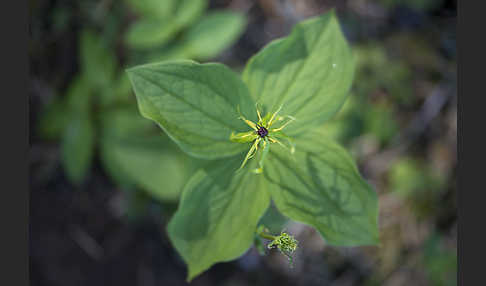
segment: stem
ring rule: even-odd
[[[276,238],[277,237],[270,234],[263,232],[265,231],[261,231],[257,233],[259,234],[258,235],[263,238],[269,240],[275,240]]]

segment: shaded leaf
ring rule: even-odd
[[[315,227],[329,244],[346,246],[376,244],[378,240],[378,226],[377,222],[378,210],[378,205],[376,193],[361,177],[352,159],[344,149],[335,143],[316,133],[296,140],[296,151],[293,156],[286,150],[278,146],[271,148],[264,170],[265,178],[270,182],[272,198],[280,212],[292,219]]]
[[[235,172],[241,163],[242,157],[237,156],[226,160],[217,161],[211,165],[195,173],[184,189],[178,210],[168,225],[168,230],[170,239],[189,267],[188,276],[189,281],[215,263],[232,260],[243,254],[253,243],[257,223],[267,208],[270,202],[270,197],[266,190],[260,186],[263,177],[249,172],[250,168],[240,172]],[[256,163],[251,163],[254,169]]]

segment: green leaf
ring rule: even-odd
[[[151,18],[162,19],[166,19],[167,17],[171,17],[174,11],[175,5],[178,2],[174,0],[127,0],[128,4],[137,12],[147,17]]]
[[[207,14],[185,32],[181,41],[177,41],[172,43],[166,47],[153,52],[149,57],[150,61],[162,61],[178,59],[191,59],[206,60],[216,56],[236,41],[238,37],[242,34],[246,25],[246,19],[243,14],[229,11],[216,11]]]
[[[92,102],[92,90],[90,85],[89,78],[85,76],[77,76],[71,83],[67,90],[66,99],[66,105],[65,107],[68,113],[88,113]]]
[[[265,108],[267,112],[273,112],[283,105],[280,114],[293,116],[298,120],[286,128],[286,134],[291,135],[301,133],[324,122],[335,114],[342,107],[353,79],[354,67],[353,57],[346,41],[342,34],[334,12],[330,12],[322,16],[304,21],[296,25],[289,36],[272,42],[250,59],[243,73],[243,80],[248,86],[252,97]]]
[[[182,29],[190,25],[200,17],[204,12],[208,4],[207,0],[179,0],[178,5],[176,9],[174,20],[177,25]]]
[[[292,219],[315,227],[329,244],[348,246],[378,244],[378,207],[377,196],[373,189],[362,179],[352,159],[344,149],[335,143],[316,133],[296,140],[296,151],[292,156],[287,150],[277,146],[272,146],[264,168],[264,176],[270,183],[270,192],[275,203],[280,212]]]
[[[207,59],[215,57],[221,52],[232,44],[241,34],[244,30],[246,23],[245,16],[239,13],[224,11],[218,11],[216,12],[209,13],[187,31],[183,40],[182,48],[187,58],[203,59]]]
[[[268,207],[270,202],[270,197],[266,189],[260,186],[263,176],[251,173],[249,167],[240,172],[235,172],[241,163],[242,157],[237,156],[226,160],[216,161],[212,165],[197,171],[187,184],[184,190],[178,210],[168,225],[168,233],[173,244],[189,267],[188,276],[189,281],[215,263],[232,260],[242,255],[251,245],[253,241],[257,223]],[[252,167],[256,166],[254,160]]]
[[[95,142],[95,128],[90,118],[88,113],[81,113],[75,112],[66,129],[62,139],[61,152],[61,159],[67,176],[70,181],[75,184],[80,184],[85,177],[87,172],[90,168],[94,152]]]
[[[225,66],[220,64],[201,64],[191,61],[174,61],[170,62],[160,63],[139,66],[127,70],[129,76],[136,95],[140,111],[143,116],[157,122],[166,133],[186,152],[192,156],[209,159],[213,159],[231,156],[248,150],[249,144],[236,144],[229,140],[231,133],[248,131],[248,126],[239,119],[238,107],[246,118],[257,118],[254,105],[246,87],[240,80],[235,73]]]
[[[114,79],[117,67],[117,61],[112,49],[109,49],[104,43],[103,39],[90,30],[84,30],[81,34],[80,57],[81,63],[81,68],[83,75],[94,88],[105,89],[109,87]]]
[[[39,131],[41,136],[46,139],[59,139],[68,125],[73,112],[83,113],[88,112],[91,100],[91,93],[89,85],[86,78],[78,76],[69,84],[65,97],[55,97],[46,107],[41,116],[39,126]]]
[[[169,20],[149,19],[142,19],[131,25],[125,36],[125,41],[128,46],[135,49],[148,49],[163,45],[172,39],[179,30],[178,25],[174,22]]]

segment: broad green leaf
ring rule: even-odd
[[[242,255],[252,245],[257,223],[268,207],[270,202],[270,196],[266,189],[260,185],[263,181],[263,177],[248,171],[256,167],[255,159],[247,168],[240,172],[235,172],[241,164],[242,156],[237,156],[226,160],[220,160],[209,166],[196,172],[187,184],[184,189],[178,210],[168,225],[168,233],[173,244],[189,267],[188,276],[189,281],[215,263],[232,260]]]
[[[254,104],[245,85],[241,82],[237,75],[228,68],[220,64],[201,64],[191,61],[174,61],[170,62],[160,63],[138,66],[127,70],[135,92],[141,114],[159,124],[164,131],[187,153],[199,158],[213,159],[231,156],[248,150],[249,144],[236,144],[229,140],[231,133],[248,131],[248,126],[239,119],[238,107],[243,115],[247,118],[257,118]]]
[[[84,30],[81,35],[80,52],[81,67],[83,75],[85,76],[91,86],[95,88],[105,89],[110,86],[114,79],[117,66],[117,61],[113,52],[105,44],[102,38],[89,30]]]
[[[218,11],[209,13],[203,17],[200,21],[191,27],[187,32],[182,45],[187,58],[203,59],[207,59],[215,57],[221,52],[232,44],[241,34],[244,30],[246,23],[246,19],[242,14],[228,11]]]
[[[173,21],[182,29],[190,25],[200,17],[204,12],[208,4],[208,0],[179,0],[178,3]]]
[[[174,8],[175,10],[175,4],[179,1],[175,0],[127,0],[128,4],[137,12],[145,16],[150,18],[163,19],[173,16]]]
[[[280,212],[292,219],[315,227],[329,244],[347,246],[376,244],[378,240],[378,226],[377,222],[378,210],[377,196],[373,189],[362,179],[352,159],[344,149],[335,143],[316,133],[296,140],[296,150],[293,155],[279,146],[272,146],[264,168],[264,176],[270,183],[270,191],[273,199]]]
[[[343,105],[352,82],[354,70],[353,57],[346,41],[342,34],[334,11],[321,16],[304,21],[296,25],[289,36],[272,42],[250,59],[243,73],[243,80],[248,86],[252,97],[265,108],[267,112],[273,112],[283,105],[280,115],[291,115],[298,120],[286,128],[286,133],[290,135],[301,133],[324,122],[335,114]]]
[[[82,113],[76,112],[71,115],[71,119],[63,135],[61,149],[61,159],[67,176],[70,181],[76,184],[80,184],[85,177],[91,165],[95,144],[95,128],[90,118],[88,113]]]
[[[113,179],[122,185],[136,185],[150,194],[158,200],[177,200],[186,181],[190,178],[190,174],[196,170],[197,162],[180,151],[174,143],[168,137],[163,135],[153,122],[141,116],[136,109],[117,109],[106,114],[103,119],[103,134],[101,148],[103,163]]]
[[[179,26],[174,22],[169,20],[149,19],[143,19],[138,21],[131,26],[127,32],[125,37],[125,41],[129,47],[136,49],[148,49],[163,45],[172,39],[172,38],[179,30]]]

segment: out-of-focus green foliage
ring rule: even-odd
[[[125,39],[126,44],[131,48],[144,50],[159,47],[165,44],[173,38],[177,33],[191,24],[203,13],[207,5],[206,0],[195,0],[191,1],[187,0],[180,1],[168,0],[164,1],[144,0],[128,0],[127,2],[138,12],[141,18],[131,26],[127,32]]]
[[[370,136],[380,144],[388,144],[398,132],[398,124],[394,116],[394,110],[392,105],[386,100],[377,103],[369,102],[365,96],[359,97],[354,93],[344,106],[342,111],[334,118],[322,126],[323,132],[343,143],[349,143],[351,139],[362,135],[366,135]]]
[[[213,58],[235,41],[239,35],[243,32],[246,22],[245,18],[241,14],[227,11],[208,12],[207,14],[187,29],[186,33],[183,34],[178,41],[171,43],[162,49],[162,51],[157,51],[151,54],[150,59],[154,61],[161,60],[166,60],[182,58],[193,59],[208,59]]]
[[[418,160],[406,157],[403,157],[392,166],[389,173],[389,182],[392,190],[397,193],[406,198],[408,197],[412,197],[422,191],[426,191],[428,190],[432,192],[440,191],[443,186],[443,178],[427,166],[426,163]]]
[[[164,1],[148,0],[125,0],[138,14],[140,18],[130,26],[125,38],[127,45],[134,50],[135,63],[173,59],[189,59],[206,60],[216,56],[234,42],[243,31],[247,21],[242,14],[223,10],[205,13],[208,4],[206,0],[179,1],[171,0]]]
[[[412,104],[414,100],[412,86],[412,74],[409,66],[399,59],[391,58],[387,53],[383,46],[373,42],[365,45],[359,46],[354,49],[357,59],[357,80],[354,87],[357,93],[369,95],[374,92],[382,90],[386,91],[390,96],[400,104],[407,105]]]
[[[96,148],[99,152],[102,163],[109,176],[121,186],[127,188],[138,187],[146,191],[157,199],[165,201],[177,200],[182,187],[197,163],[181,152],[166,136],[162,136],[158,128],[152,123],[139,115],[129,81],[125,73],[121,72],[114,55],[102,39],[93,31],[86,30],[81,33],[80,42],[80,61],[81,71],[68,87],[66,96],[62,98],[56,97],[46,109],[40,121],[39,129],[41,136],[48,139],[61,141],[61,159],[67,176],[70,181],[77,184],[82,183],[90,169]]]
[[[140,116],[135,106],[131,106],[106,112],[103,117],[103,135],[101,141],[102,158],[105,166],[120,183],[132,183],[148,191],[156,198],[162,200],[178,200],[181,189],[191,174],[197,167],[197,162],[182,154],[175,145],[165,136],[149,121]]]
[[[444,248],[444,241],[439,234],[435,233],[429,237],[425,244],[422,260],[426,272],[431,285],[438,286],[452,286],[457,285],[457,253],[453,250]]]
[[[388,179],[391,191],[394,192],[404,199],[409,201],[417,216],[417,217],[422,218],[433,213],[437,207],[437,200],[440,196],[441,191],[445,188],[446,178],[437,171],[428,166],[424,161],[408,157],[403,157],[393,164],[388,173]]]

